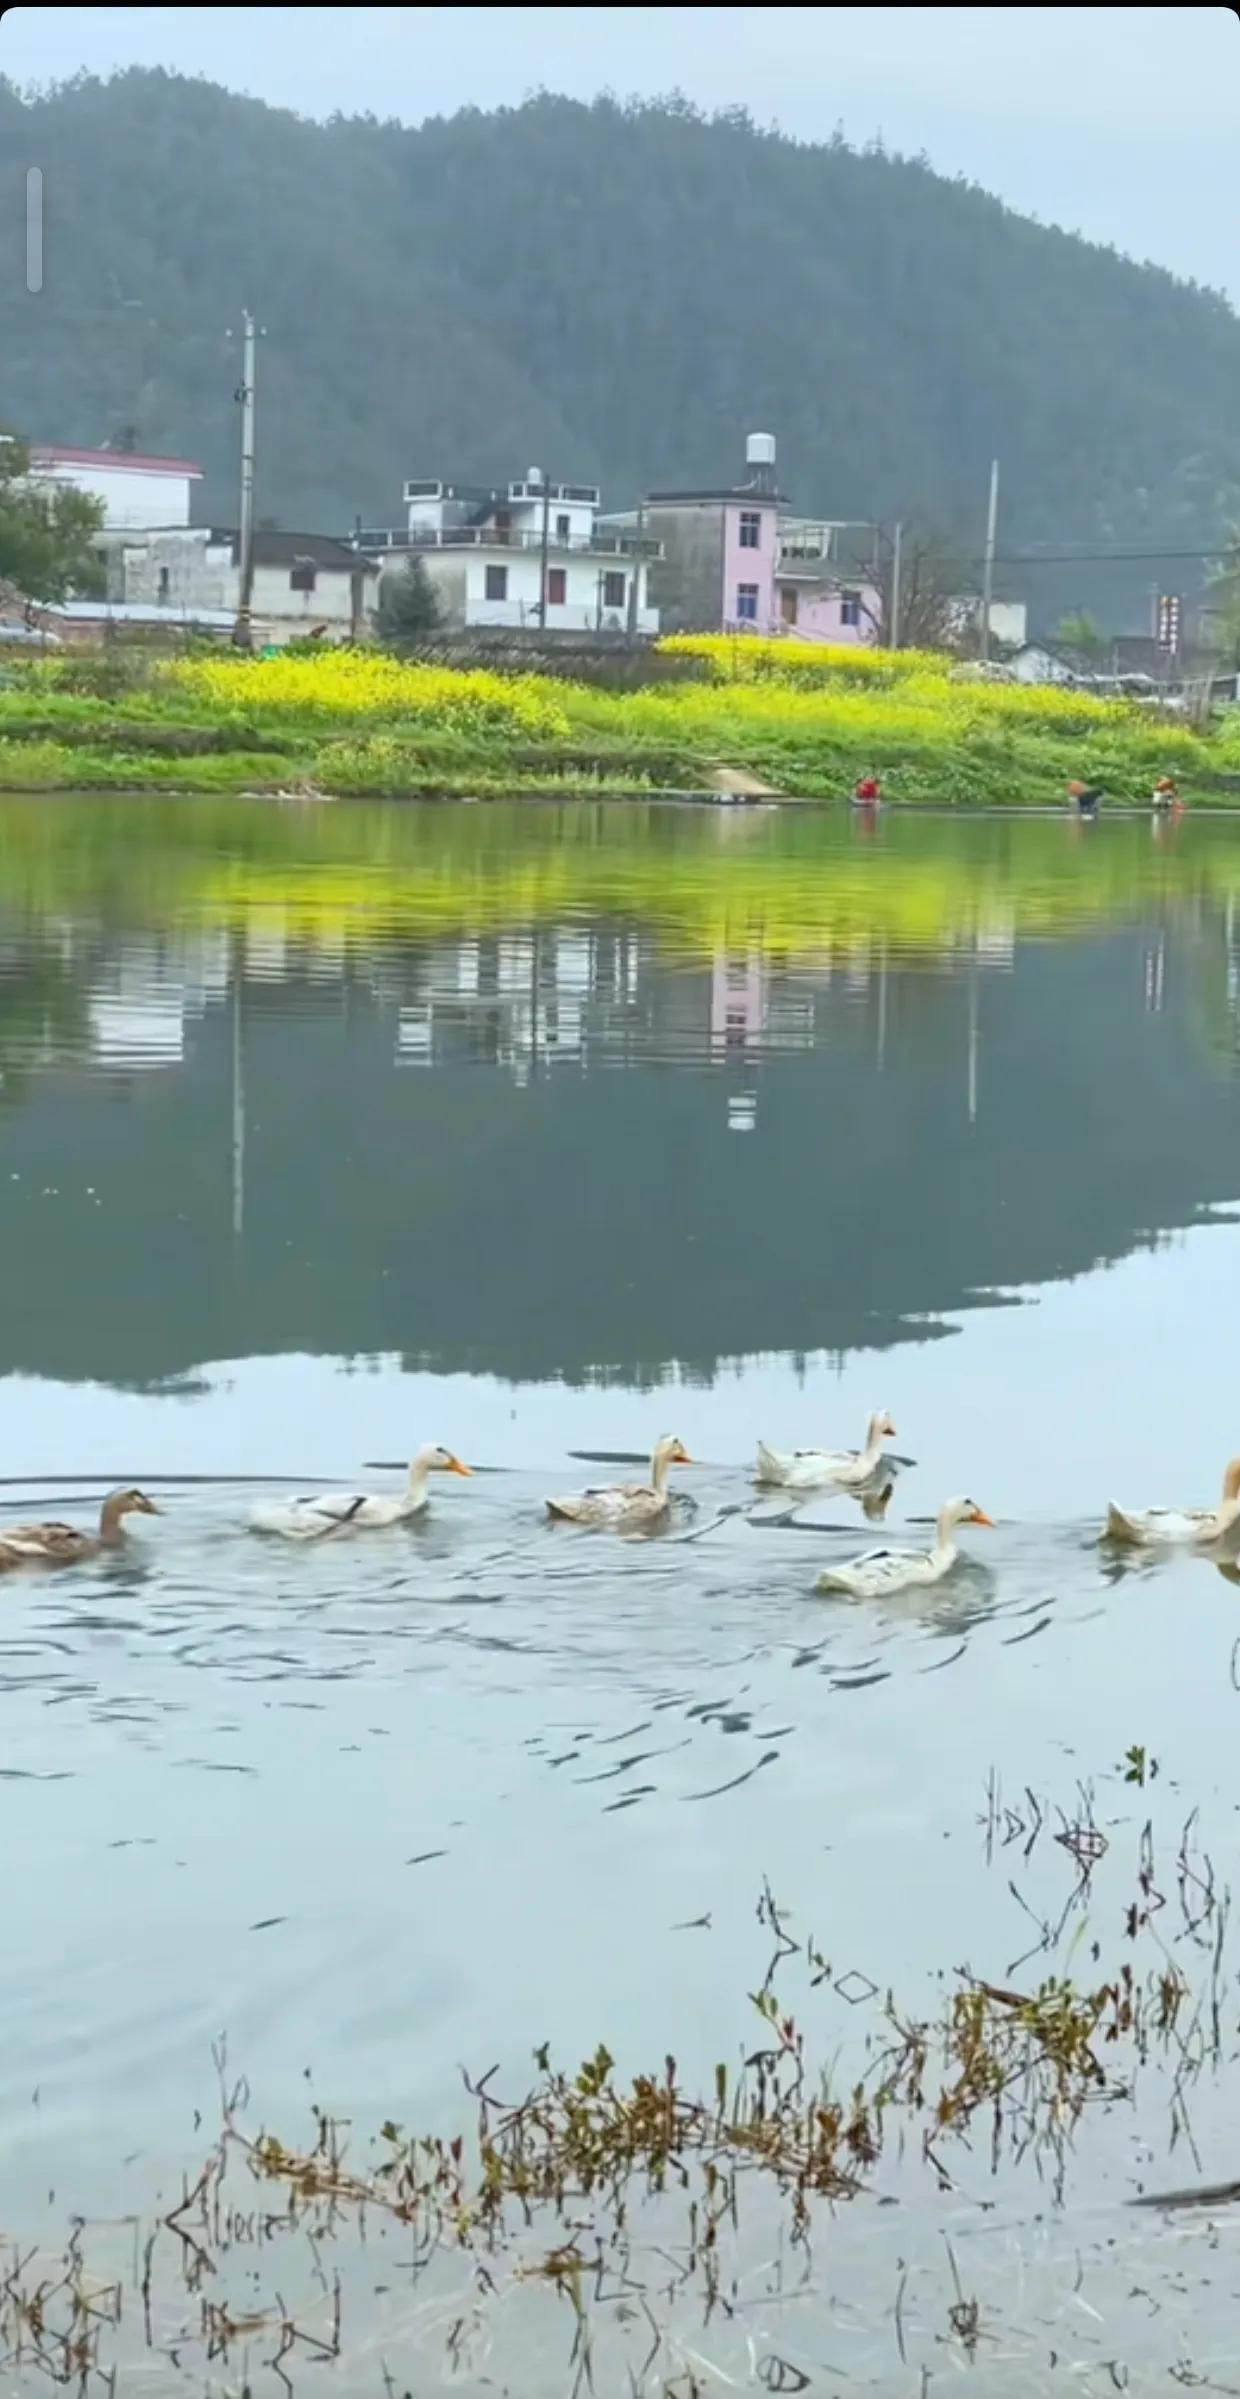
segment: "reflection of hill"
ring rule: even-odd
[[[895,972],[867,987],[798,981],[802,1047],[710,1059],[720,997],[708,970],[672,975],[648,962],[605,1046],[607,1070],[531,1059],[526,1083],[502,1066],[507,1019],[477,988],[447,1037],[453,1065],[398,1065],[405,996],[426,986],[427,954],[388,948],[381,994],[354,979],[247,986],[243,1002],[244,1222],[233,1234],[234,1008],[213,1002],[187,1018],[183,1063],[140,1076],[42,1081],[8,1128],[15,1182],[0,1179],[5,1264],[0,1336],[8,1369],[145,1384],[224,1356],[303,1349],[332,1354],[398,1349],[447,1369],[645,1379],[673,1359],[706,1376],[729,1354],[890,1343],[914,1316],[960,1309],[978,1289],[1075,1273],[1240,1192],[1240,1128],[1225,1060],[1199,1042],[1180,993],[1189,979],[1187,942],[1171,941],[1162,1014],[1146,1013],[1146,939],[1129,931],[1073,946],[1018,948],[1012,973]]]

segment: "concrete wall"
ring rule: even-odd
[[[645,521],[648,536],[663,542],[665,555],[649,564],[649,589],[652,605],[658,610],[660,626],[666,632],[717,631],[723,621],[724,505],[718,500],[647,505]]]
[[[198,606],[216,608],[236,607],[237,581],[229,544],[210,544],[206,530],[157,532],[141,542],[106,545],[107,597],[118,601],[168,606],[175,609]]]
[[[153,532],[141,540],[105,544],[109,599],[165,607],[172,613],[198,608],[236,610],[240,597],[240,579],[230,543],[211,543],[204,528]],[[293,591],[289,565],[259,564],[255,568],[252,608],[255,623],[270,626],[273,639],[290,639],[318,624],[326,624],[336,632],[348,631],[352,618],[351,573],[319,567],[314,592]],[[371,577],[365,603],[368,609],[375,605],[375,584]]]

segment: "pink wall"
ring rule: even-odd
[[[739,621],[737,609],[737,586],[743,582],[758,585],[756,632],[767,633],[778,629],[778,601],[775,587],[777,503],[757,496],[724,507],[722,623],[729,628]],[[759,549],[743,548],[740,541],[740,514],[751,509],[761,515]]]
[[[797,585],[798,603],[795,626],[783,626],[805,638],[846,645],[869,645],[877,640],[881,597],[875,587],[861,584],[847,587],[861,591],[861,622],[854,626],[841,621],[842,598],[839,589]]]

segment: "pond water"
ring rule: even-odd
[[[570,2064],[604,2038],[627,2071],[677,2058],[691,2083],[750,2045],[769,1943],[754,1915],[764,1883],[860,1994],[845,2031],[860,2049],[879,2033],[883,1992],[929,2010],[962,1964],[1003,1982],[1074,1885],[1051,1830],[1092,1808],[1123,1874],[1074,1918],[1077,1956],[1118,1967],[1142,1826],[1175,1855],[1187,1817],[1223,1888],[1236,1838],[1239,1590],[1200,1559],[1118,1572],[1096,1543],[1107,1498],[1207,1505],[1240,1438],[1235,1329],[1240,1270],[1240,834],[1229,825],[846,819],[765,809],[312,806],[96,799],[0,805],[0,1516],[91,1515],[110,1483],[140,1481],[163,1511],[107,1562],[4,1580],[0,1655],[6,1952],[0,1984],[4,2229],[49,2238],[74,2210],[114,2221],[172,2191],[218,2109],[211,2043],[223,2032],[262,2119],[300,2136],[308,2091],[369,2134],[386,2118],[450,2133],[462,2119],[461,2065],[521,2077],[539,2042]],[[949,2198],[924,2168],[842,2214],[808,2298],[692,2334],[703,2375],[781,2388],[762,2362],[893,2391],[969,2361],[950,2337],[945,2232],[1002,2328],[974,2357],[976,2388],[1051,2388],[1053,2352],[1089,2391],[1222,2372],[1232,2230],[1126,2214],[1140,2187],[1240,2171],[1240,2112],[1216,2081],[1168,2171],[1164,2095],[1085,2128],[1058,2207],[1037,2168],[992,2183],[985,2135],[958,2160]],[[816,1572],[879,1537],[846,1499],[819,1496],[796,1517],[753,1492],[755,1444],[851,1446],[880,1405],[906,1458],[881,1536],[916,1540],[943,1497],[965,1490],[997,1521],[942,1589],[878,1607],[816,1598]],[[264,1477],[399,1485],[402,1460],[433,1439],[478,1469],[436,1491],[427,1524],[303,1549],[259,1540],[244,1522]],[[672,1430],[696,1459],[665,1537],[622,1543],[545,1523],[540,1501]],[[570,2389],[563,2334],[522,2324],[480,2364],[423,2355],[417,2387]],[[922,2347],[889,2319],[900,2272],[927,2276]],[[381,2389],[374,2347],[334,2368],[334,2388]],[[1159,1761],[1156,1781],[1124,1781],[1132,1747]],[[1228,1966],[1225,2047],[1235,2048],[1238,1988]],[[1201,1945],[1171,1909],[1187,1972]],[[1049,1827],[1026,1859],[1029,1802]],[[1134,2330],[1131,2289],[1158,2293]]]

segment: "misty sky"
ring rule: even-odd
[[[705,107],[743,102],[758,119],[804,138],[827,138],[838,121],[854,142],[880,133],[890,148],[926,153],[942,172],[965,172],[1014,206],[1240,296],[1240,17],[1229,7],[932,8],[143,8],[8,7],[0,24],[0,70],[22,85],[134,63],[179,68],[314,116],[363,110],[413,123],[463,107],[515,103],[538,86],[587,98],[601,90],[652,95],[678,87]]]

